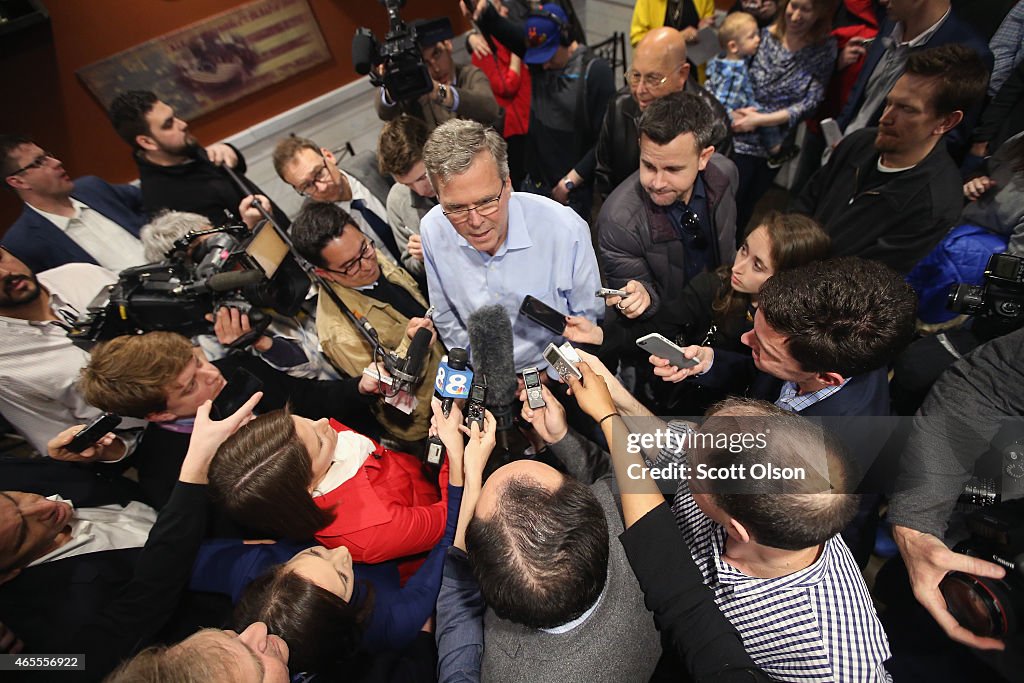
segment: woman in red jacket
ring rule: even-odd
[[[410,455],[386,449],[372,440],[332,420],[311,420],[277,410],[252,420],[222,444],[210,466],[211,495],[239,524],[284,538],[303,539],[314,538],[328,548],[347,546],[355,562],[376,563],[423,553],[431,549],[441,537],[446,525],[448,462],[439,473],[439,489],[423,473],[419,460]]]

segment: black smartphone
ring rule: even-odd
[[[257,392],[263,390],[263,382],[244,368],[237,368],[231,375],[226,385],[214,400],[211,412],[211,418],[215,420],[223,420],[235,412]]]
[[[558,335],[563,335],[566,325],[566,315],[548,305],[531,295],[527,295],[522,302],[519,312],[531,320]]]
[[[80,453],[97,442],[101,438],[119,425],[123,418],[111,413],[104,413],[88,423],[85,427],[75,434],[72,439],[64,448],[71,452]]]

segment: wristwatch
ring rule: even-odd
[[[438,86],[437,95],[437,103],[443,106],[447,98],[447,87],[442,84]]]
[[[567,177],[563,179],[563,184],[567,191],[572,192],[576,185],[572,180]]]

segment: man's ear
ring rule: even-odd
[[[960,110],[956,110],[943,117],[939,125],[933,130],[933,134],[941,136],[953,129],[964,119],[964,112]]]
[[[1,573],[0,574],[0,584],[7,582],[15,578],[21,572],[21,568],[14,568]]]
[[[164,411],[156,412],[152,412],[146,415],[144,419],[151,422],[171,422],[177,420],[178,416],[166,410]]]
[[[700,152],[698,163],[698,170],[703,171],[706,167],[711,157],[715,151],[715,147],[713,145],[705,148]]]
[[[14,175],[5,177],[5,183],[10,187],[16,191],[21,190],[28,189],[28,185],[20,176]]]
[[[743,524],[734,518],[730,516],[728,522],[725,526],[728,535],[735,540],[744,543],[748,543],[752,540],[750,535]]]
[[[159,147],[156,142],[151,136],[145,135],[136,135],[135,140],[136,144],[142,149],[146,151],[157,151]]]
[[[690,70],[690,65],[688,61],[681,67],[679,72],[681,76],[684,83],[689,80]]]
[[[834,372],[827,372],[825,373],[819,373],[815,376],[817,380],[829,386],[840,386],[846,379],[841,374]]]
[[[335,157],[332,152],[328,149],[324,148],[320,148],[321,154],[325,160],[332,164],[337,164]]]

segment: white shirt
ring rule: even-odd
[[[127,268],[147,263],[141,241],[124,228],[77,199],[71,198],[75,213],[71,218],[47,212],[27,204],[32,209],[52,223],[93,257],[99,265],[117,272]]]
[[[336,202],[336,204],[350,214],[353,220],[363,233],[371,240],[378,250],[378,258],[385,258],[392,264],[400,266],[391,255],[387,246],[372,227],[368,224],[361,212],[351,209],[351,200],[363,200],[366,207],[380,218],[382,222],[387,223],[387,212],[384,206],[369,189],[353,177],[340,169],[338,170],[347,178],[352,195],[350,200]]]
[[[79,372],[89,361],[89,354],[71,343],[64,328],[55,321],[25,321],[0,315],[0,412],[29,442],[40,454],[47,455],[46,442],[71,425],[89,422],[102,412],[87,404],[75,387]],[[51,294],[51,307],[61,322],[84,311],[98,291],[118,280],[114,273],[93,264],[71,263],[39,273],[38,280]],[[121,430],[145,425],[144,421],[127,418],[121,423]],[[133,442],[126,438],[130,450]]]
[[[32,562],[30,566],[90,553],[143,547],[157,518],[157,510],[136,500],[125,506],[115,504],[99,507],[76,509],[69,524],[71,528],[71,539],[62,546]],[[47,498],[66,503],[74,509],[73,502],[64,500],[59,494]]]
[[[336,489],[356,475],[367,459],[376,450],[373,442],[368,438],[353,431],[343,431],[337,433],[337,441],[332,463],[324,477],[315,489],[313,498],[325,495]]]

